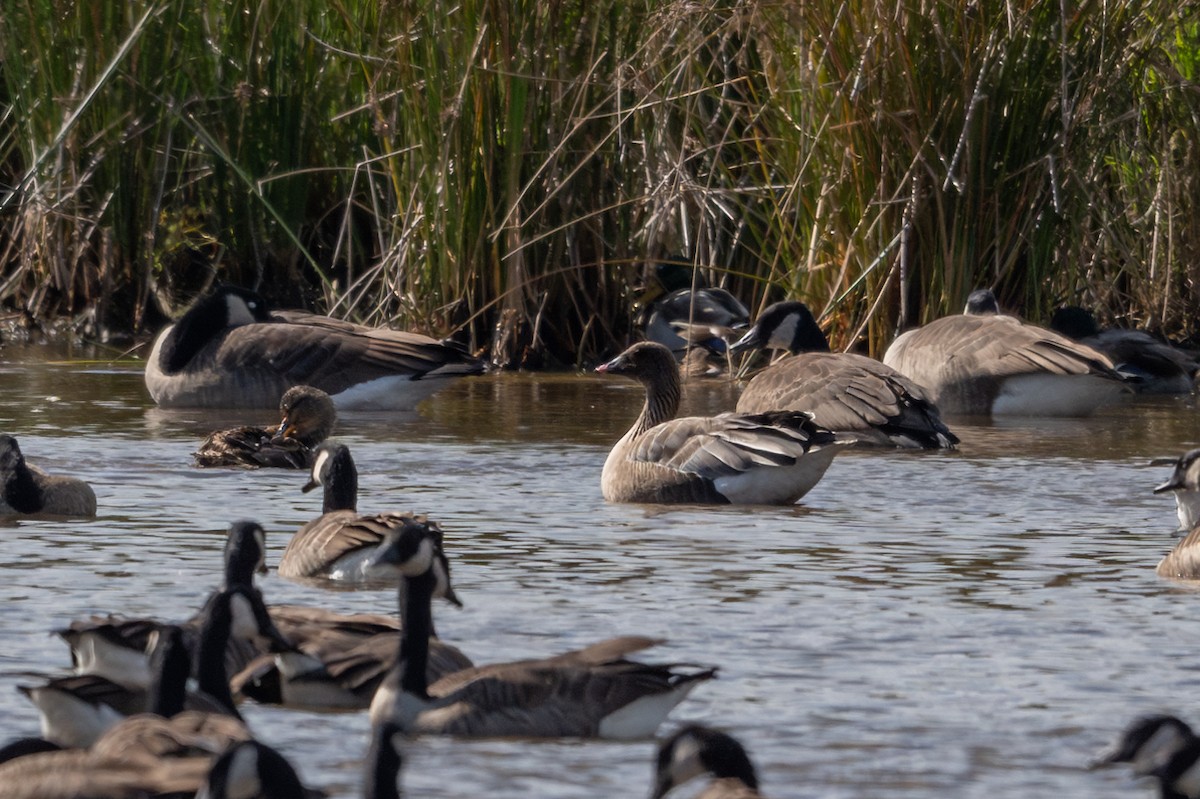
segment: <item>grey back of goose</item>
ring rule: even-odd
[[[1085,416],[1129,393],[1129,388],[1105,355],[1058,334],[1008,315],[971,313],[941,318],[899,336],[886,351],[883,362],[925,388],[931,401],[947,414],[1046,416]]]
[[[340,409],[412,410],[419,401],[447,384],[449,379],[482,372],[485,365],[454,346],[420,334],[361,326],[328,317],[293,311],[272,312],[257,293],[224,286],[198,301],[175,323],[159,334],[146,365],[145,382],[152,399],[161,406],[273,408],[288,387],[309,384],[330,394]]]
[[[750,382],[739,397],[736,409],[738,413],[759,413],[776,410],[809,411],[816,423],[860,445],[892,446],[933,449],[955,447],[959,440],[942,421],[937,407],[928,399],[923,388],[890,367],[863,355],[830,352],[827,340],[807,306],[798,301],[779,302],[767,307],[747,333],[731,347],[735,353],[754,348],[785,350],[793,354],[760,371]]]
[[[259,427],[247,426],[217,431],[209,435],[194,455],[196,465],[202,467],[234,467],[251,468],[268,467],[306,469],[311,467],[316,447],[332,434],[336,421],[336,410],[332,398],[325,392],[310,386],[294,386],[284,393],[279,402],[281,421],[277,427]]]
[[[793,504],[821,479],[839,448],[844,445],[831,432],[814,423],[809,413],[786,411],[757,414],[724,414],[714,417],[675,418],[681,397],[679,370],[670,352],[660,344],[642,341],[595,371],[628,376],[642,383],[647,395],[641,414],[623,438],[612,449],[604,465],[600,484],[605,499],[612,502]]]
[[[714,779],[699,796],[703,799],[756,799],[760,797],[757,773],[746,751],[738,741],[728,734],[700,725],[686,725],[661,743],[657,752],[655,784],[650,799],[662,799],[674,788],[698,776],[709,775]]]
[[[34,515],[85,517],[95,517],[97,507],[95,493],[87,483],[75,478],[51,475],[36,467],[27,464],[15,437],[0,433],[0,517]]]
[[[369,713],[376,726],[392,720],[409,734],[445,734],[476,737],[512,736],[637,738],[652,735],[666,716],[696,685],[715,676],[716,669],[685,664],[641,664],[624,656],[659,642],[634,636],[614,639],[556,657],[477,667],[452,674],[430,685],[426,682],[428,645],[432,629],[432,600],[451,591],[449,564],[443,551],[440,533],[415,524],[391,534],[376,556],[375,568],[392,572],[400,584],[400,606],[403,617],[398,669],[378,688]]]

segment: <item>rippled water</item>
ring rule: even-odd
[[[638,412],[640,389],[615,377],[506,375],[469,380],[438,395],[420,416],[346,416],[337,435],[353,449],[360,471],[360,509],[423,511],[442,522],[464,610],[436,607],[438,631],[480,662],[556,653],[617,634],[649,634],[670,639],[647,657],[717,664],[721,679],[699,687],[672,717],[722,726],[745,742],[760,770],[765,794],[777,797],[912,797],[1151,796],[1124,771],[1085,771],[1087,762],[1134,714],[1171,711],[1200,722],[1191,694],[1200,683],[1196,592],[1155,577],[1154,564],[1173,545],[1174,503],[1149,491],[1171,471],[1147,462],[1200,444],[1197,410],[1192,400],[1142,400],[1083,421],[954,424],[964,443],[957,454],[857,452],[840,455],[814,492],[793,508],[660,508],[607,505],[599,495],[599,475],[605,454]],[[0,581],[0,705],[7,737],[36,733],[38,716],[14,686],[68,666],[66,647],[47,631],[89,613],[114,611],[176,619],[189,616],[219,579],[224,529],[235,518],[255,518],[267,528],[274,563],[294,529],[319,512],[319,496],[302,494],[300,473],[195,470],[189,457],[203,433],[220,425],[271,421],[271,414],[159,411],[149,402],[136,365],[53,361],[62,352],[0,349],[0,429],[16,433],[30,462],[89,479],[99,497],[100,517],[90,522],[23,521],[0,529],[6,539]],[[621,797],[648,794],[653,743],[470,741],[425,738],[406,751],[405,783],[410,796]],[[367,729],[366,713],[335,715],[250,707],[246,716],[260,738],[286,752],[308,782],[341,797],[356,797]],[[389,611],[396,603],[392,591],[327,592],[270,574],[261,583],[268,601],[311,603],[346,611]],[[716,412],[734,401],[728,385],[692,385],[687,398],[691,412]]]

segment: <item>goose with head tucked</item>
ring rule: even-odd
[[[757,348],[789,351],[791,355],[765,368],[750,381],[738,399],[736,410],[740,413],[759,413],[778,410],[809,411],[817,424],[861,445],[890,446],[927,449],[954,448],[959,440],[942,421],[938,410],[919,385],[883,363],[858,354],[830,352],[828,341],[806,304],[798,301],[784,301],[767,307],[747,332],[732,348],[735,353]]]
[[[284,393],[278,404],[282,419],[277,427],[262,427],[246,426],[216,431],[209,435],[194,454],[195,464],[200,467],[233,467],[252,468],[267,467],[306,469],[311,467],[316,447],[331,434],[336,423],[336,410],[332,399],[325,392],[310,386],[294,386]]]
[[[306,492],[319,487],[323,489],[322,515],[306,524],[292,536],[278,566],[279,575],[289,578],[322,578],[338,582],[357,583],[370,581],[371,577],[364,569],[364,565],[390,529],[403,526],[413,516],[399,513],[358,514],[357,509],[357,469],[348,447],[343,444],[329,443],[319,449],[313,463],[310,480],[302,489]]]
[[[94,517],[96,513],[96,498],[93,490],[84,480],[58,475],[50,475],[43,470],[26,462],[15,437],[0,433],[0,517],[37,515],[75,517]]]
[[[1200,799],[1200,739],[1186,723],[1172,715],[1157,714],[1139,717],[1129,724],[1113,744],[1104,750],[1089,766],[1096,768],[1119,763],[1129,763],[1135,776],[1155,778],[1158,782],[1162,799]]]
[[[428,684],[426,665],[432,622],[432,600],[450,591],[449,567],[438,532],[416,522],[389,534],[389,541],[378,550],[375,567],[393,574],[399,583],[402,628],[397,667],[377,690],[369,711],[373,725],[392,721],[408,734],[442,734],[469,737],[569,737],[631,739],[652,736],[669,712],[699,684],[714,677],[717,669],[687,664],[643,664],[625,657],[661,641],[635,636],[612,639],[554,657],[472,667]]]
[[[418,402],[460,376],[482,373],[485,365],[454,346],[417,333],[362,326],[328,317],[294,311],[271,312],[264,300],[255,293],[226,285],[198,300],[178,321],[158,335],[146,364],[145,383],[153,400],[161,406],[274,408],[288,387],[305,384],[326,391],[339,409],[412,410]]]
[[[810,413],[793,411],[675,418],[681,399],[681,383],[677,364],[665,346],[641,341],[595,371],[628,376],[644,384],[646,399],[641,413],[626,435],[613,447],[604,464],[600,485],[605,499],[612,502],[792,504],[819,482],[838,450],[847,443],[813,421]]]
[[[989,302],[976,301],[971,312],[941,318],[898,336],[884,354],[883,363],[908,377],[926,390],[928,398],[945,414],[1012,416],[1086,416],[1130,393],[1124,378],[1115,371],[1112,361],[1106,355],[1058,334],[1008,315],[991,312]]]
[[[1194,380],[1200,365],[1195,355],[1184,351],[1142,330],[1112,328],[1101,330],[1093,314],[1080,306],[1064,306],[1055,310],[1050,321],[1050,329],[1105,354],[1112,360],[1117,371],[1127,377],[1133,390],[1140,394],[1191,394],[1194,389]]]
[[[708,774],[713,780],[695,799],[761,799],[756,770],[742,745],[730,735],[704,726],[691,724],[683,727],[661,743],[657,752],[655,784],[651,799],[663,799],[670,791],[696,777]]]

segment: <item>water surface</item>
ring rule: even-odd
[[[958,420],[959,453],[856,452],[840,455],[813,493],[790,509],[610,506],[599,495],[599,473],[608,449],[632,421],[641,402],[640,389],[620,378],[587,375],[499,375],[464,381],[409,415],[358,414],[342,418],[337,436],[352,447],[360,472],[360,509],[424,511],[443,524],[463,609],[436,607],[438,631],[480,663],[556,653],[620,633],[668,638],[645,658],[716,664],[721,678],[698,688],[672,717],[718,725],[743,740],[758,765],[765,794],[776,797],[1120,797],[1154,795],[1122,770],[1089,772],[1085,764],[1134,714],[1165,710],[1200,723],[1200,707],[1189,701],[1199,683],[1200,595],[1154,576],[1157,560],[1173,545],[1174,503],[1149,491],[1171,471],[1148,461],[1200,445],[1197,409],[1190,399],[1140,400],[1087,420],[1008,422]],[[149,403],[137,364],[61,360],[72,353],[11,347],[0,351],[0,429],[17,434],[30,462],[89,479],[99,496],[100,516],[90,522],[21,521],[7,526],[0,592],[0,704],[8,738],[37,732],[37,715],[14,686],[68,667],[67,648],[47,632],[86,614],[111,611],[176,620],[190,615],[219,580],[224,529],[236,518],[254,518],[267,528],[273,564],[293,531],[319,512],[320,497],[302,492],[299,472],[196,470],[189,458],[204,433],[222,425],[273,421],[270,413],[161,411]],[[406,751],[405,785],[411,797],[627,797],[649,793],[653,743],[474,741],[424,738]],[[246,716],[260,738],[287,753],[309,783],[340,797],[356,797],[367,732],[366,714],[316,714],[250,706]],[[392,591],[327,592],[270,574],[260,583],[268,601],[316,604],[344,611],[392,611]],[[731,407],[736,393],[728,384],[690,384],[689,412],[712,413]]]

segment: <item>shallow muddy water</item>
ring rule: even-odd
[[[721,678],[698,688],[663,729],[689,719],[722,727],[744,741],[759,769],[765,795],[777,797],[911,797],[1153,796],[1123,770],[1087,771],[1089,759],[1136,714],[1166,710],[1200,723],[1200,706],[1189,700],[1200,681],[1200,594],[1155,577],[1154,565],[1173,544],[1174,503],[1150,492],[1171,470],[1148,461],[1200,445],[1200,414],[1191,399],[1139,400],[1088,420],[951,423],[964,442],[957,453],[853,452],[839,455],[822,482],[794,508],[617,507],[601,500],[598,476],[608,448],[634,419],[642,397],[632,382],[590,375],[498,375],[463,382],[435,396],[417,415],[345,415],[336,436],[350,445],[360,472],[360,510],[420,510],[442,523],[463,609],[436,606],[438,632],[480,663],[556,653],[617,634],[648,634],[669,639],[644,658],[718,664]],[[160,411],[149,402],[136,364],[63,362],[58,351],[0,349],[0,430],[15,433],[31,463],[89,479],[99,497],[100,515],[90,522],[22,521],[0,528],[6,556],[0,562],[0,699],[6,737],[37,733],[37,714],[14,686],[68,667],[67,649],[47,631],[90,613],[111,611],[176,620],[190,615],[219,580],[224,530],[233,519],[254,518],[268,530],[272,564],[295,529],[319,512],[320,497],[300,492],[300,472],[196,470],[189,459],[202,434],[221,425],[272,421],[272,414]],[[407,748],[404,782],[410,797],[643,797],[649,793],[653,743],[423,739]],[[287,753],[308,783],[339,797],[357,797],[367,714],[316,714],[249,706],[245,715],[260,738]],[[329,592],[271,575],[260,582],[268,602],[310,603],[346,611],[394,610],[394,591]],[[689,385],[688,410],[707,414],[732,406],[734,390],[716,383]]]

